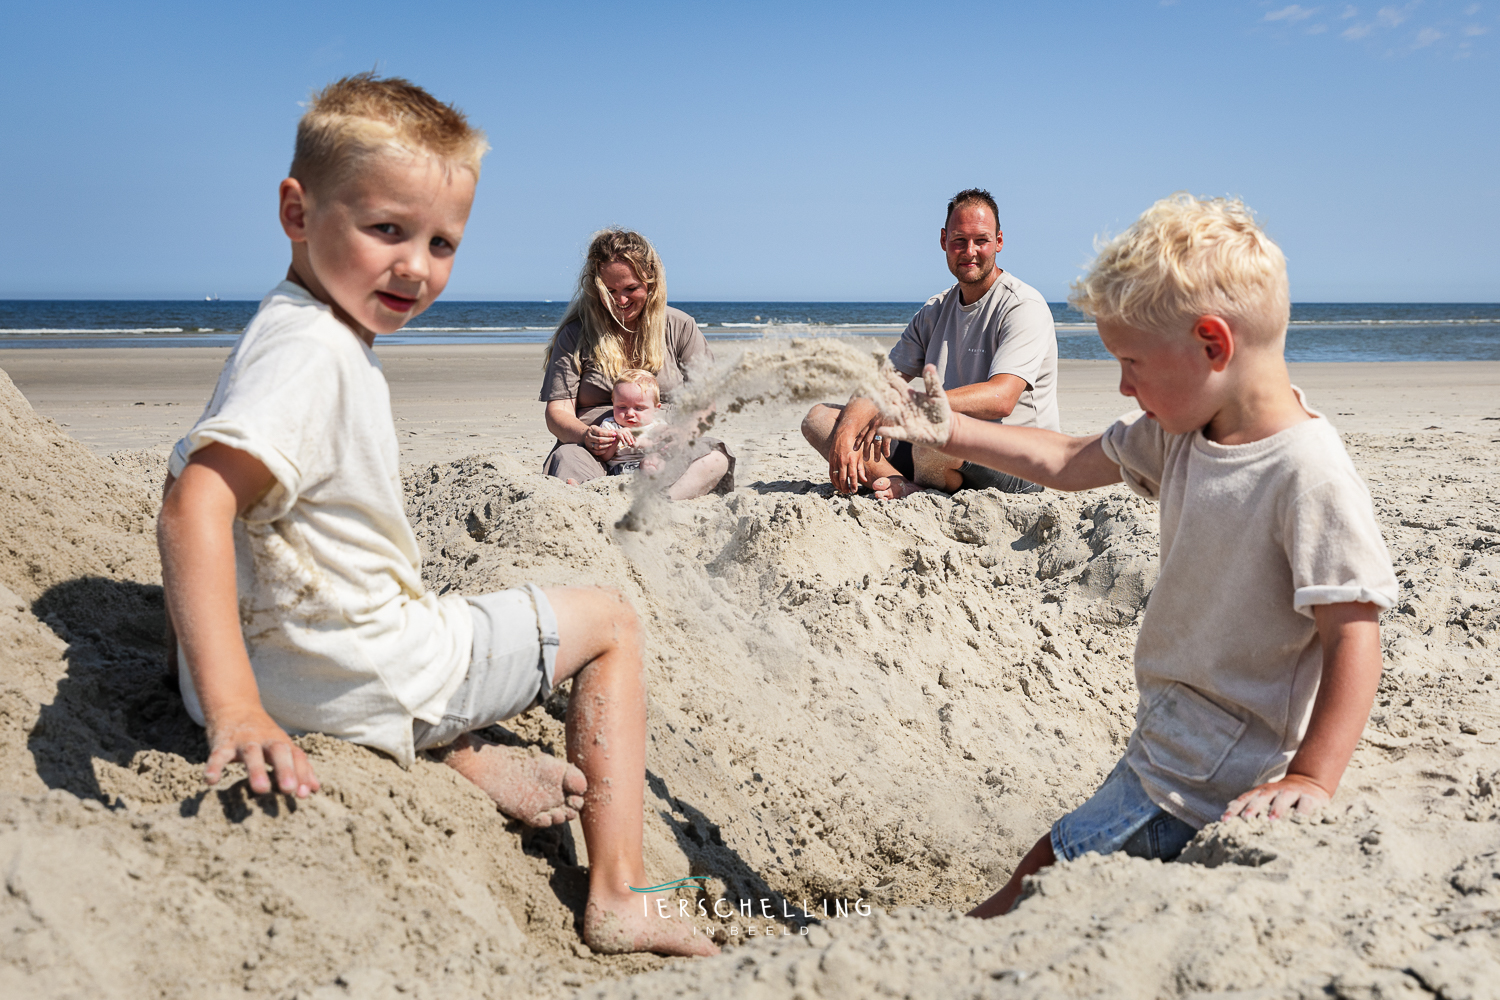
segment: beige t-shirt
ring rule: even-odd
[[[1320,415],[1260,441],[1234,446],[1219,445],[1198,432],[1171,436],[1137,410],[1104,431],[1101,445],[1135,493],[1160,500],[1161,563],[1134,650],[1140,703],[1126,758],[1155,804],[1196,827],[1218,820],[1231,800],[1257,785],[1283,776],[1305,733],[1321,675],[1322,651],[1312,614],[1314,605],[1369,601],[1385,609],[1396,603],[1397,585],[1367,489],[1329,422]]]
[[[896,370],[910,379],[920,375],[925,364],[938,364],[943,343],[948,343],[947,370],[941,373],[945,389],[981,383],[998,374],[1012,374],[1027,382],[1013,411],[1002,422],[1008,426],[1032,426],[1059,431],[1060,419],[1056,395],[1058,355],[1055,327],[1050,307],[1039,292],[1007,272],[1000,272],[990,289],[970,306],[963,306],[957,284],[931,298],[915,315],[888,356]]]
[[[276,479],[271,491],[234,524],[239,613],[245,641],[266,711],[288,731],[327,733],[386,751],[407,767],[413,759],[412,719],[435,724],[468,670],[473,623],[467,603],[458,594],[439,598],[422,585],[417,541],[407,520],[388,389],[378,357],[328,309],[294,283],[283,282],[266,297],[225,364],[210,402],[194,428],[175,446],[169,469],[179,476],[193,452],[216,441],[257,457]],[[203,715],[183,656],[179,682],[190,714],[202,725]]]
[[[579,399],[581,384],[590,388],[593,399],[577,407],[580,411],[590,405],[609,405],[613,384],[590,358],[574,358],[582,325],[576,321],[560,329],[555,336],[539,399],[544,402],[562,399]],[[665,315],[665,360],[661,370],[653,373],[657,379],[663,403],[670,403],[673,393],[683,384],[689,364],[713,360],[706,339],[691,316],[680,310],[668,306]]]

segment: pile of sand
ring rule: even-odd
[[[1483,447],[1470,435],[1361,436],[1351,449],[1371,483],[1405,590],[1385,629],[1389,668],[1367,737],[1325,821],[1211,826],[1190,849],[1193,865],[1092,858],[1048,872],[1013,916],[983,924],[952,917],[994,889],[1052,819],[1085,798],[1119,757],[1134,717],[1129,650],[1156,572],[1156,509],[1119,487],[1078,496],[922,495],[894,504],[833,496],[795,437],[793,414],[761,405],[826,393],[869,363],[826,343],[777,347],[785,355],[740,361],[713,433],[742,442],[739,491],[668,508],[630,497],[617,479],[571,489],[499,454],[413,469],[407,475],[408,512],[426,551],[428,585],[473,593],[521,584],[607,584],[625,592],[646,625],[651,692],[645,861],[651,877],[709,876],[704,908],[734,906],[735,917],[701,922],[731,946],[721,959],[683,963],[593,956],[575,938],[585,876],[570,830],[523,834],[445,768],[421,762],[408,773],[372,752],[323,738],[305,740],[326,790],[303,804],[249,797],[241,783],[205,795],[197,779],[204,748],[161,669],[160,608],[147,514],[132,522],[91,498],[105,480],[123,511],[146,508],[159,461],[133,454],[110,466],[73,445],[4,384],[5,428],[29,428],[15,468],[53,488],[11,497],[20,518],[52,516],[57,538],[31,537],[36,565],[65,567],[0,603],[0,707],[8,768],[0,783],[0,865],[7,874],[0,986],[9,995],[213,996],[556,995],[590,981],[596,996],[1171,995],[1237,990],[1266,995],[1483,997],[1500,943],[1500,716],[1494,699],[1500,637],[1500,512]],[[560,703],[508,723],[505,739],[561,748]],[[101,552],[137,553],[102,567],[66,562],[87,530]],[[45,603],[45,594],[92,573],[95,601]],[[78,480],[57,480],[47,448],[70,454]],[[778,920],[745,916],[763,898]],[[824,371],[797,384],[776,371]]]

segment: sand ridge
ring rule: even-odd
[[[197,782],[204,748],[160,668],[158,572],[146,556],[61,570],[0,598],[5,781],[0,787],[0,864],[8,874],[0,918],[9,927],[0,976],[6,995],[340,996],[565,994],[590,981],[589,996],[1150,995],[1241,990],[1266,995],[1484,995],[1497,949],[1500,753],[1495,671],[1500,664],[1500,505],[1484,430],[1347,435],[1356,463],[1369,479],[1403,585],[1403,603],[1384,620],[1388,671],[1370,727],[1333,809],[1319,822],[1216,825],[1193,844],[1191,866],[1090,858],[1045,873],[1015,915],[985,924],[952,916],[995,888],[1041,829],[1092,791],[1121,752],[1136,706],[1128,654],[1156,572],[1156,510],[1120,487],[1081,495],[922,494],[896,504],[834,496],[795,435],[796,409],[778,405],[828,388],[815,383],[724,406],[715,429],[741,451],[740,490],[649,512],[633,532],[617,527],[634,499],[618,479],[571,488],[537,474],[532,457],[496,453],[407,468],[408,512],[423,546],[428,586],[474,592],[531,582],[619,586],[643,618],[652,691],[645,861],[653,877],[706,876],[705,910],[724,899],[736,916],[700,921],[732,946],[707,963],[593,956],[575,938],[583,887],[581,840],[565,829],[523,835],[447,769],[422,761],[408,773],[373,752],[317,736],[303,740],[327,788],[305,804],[247,796],[242,782],[208,793]],[[101,462],[79,447],[72,461],[146,521],[99,519],[100,551],[144,552],[160,455],[132,453]],[[561,749],[563,693],[492,735],[513,743]],[[10,390],[6,432],[66,453],[66,437]],[[39,604],[46,591],[91,573],[110,600]],[[78,484],[12,498],[85,518]],[[822,920],[822,902],[870,904],[871,915]],[[747,919],[740,903],[760,900],[793,918]]]

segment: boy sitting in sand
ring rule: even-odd
[[[611,396],[613,414],[601,423],[601,429],[613,433],[614,439],[608,450],[599,456],[612,476],[640,470],[655,472],[661,468],[660,460],[646,451],[642,440],[661,408],[659,384],[651,372],[641,369],[626,369],[615,379]]]
[[[520,589],[474,597],[436,596],[421,583],[418,543],[407,521],[387,385],[372,347],[376,334],[394,332],[429,306],[445,288],[469,213],[486,141],[458,112],[405,81],[362,75],[339,80],[315,96],[300,123],[291,175],[280,185],[280,221],[293,246],[287,279],[267,296],[231,354],[204,415],[175,449],[158,531],[168,604],[179,641],[180,684],[190,714],[207,729],[206,782],[215,784],[230,761],[243,761],[254,793],[278,789],[302,798],[320,788],[312,766],[287,732],[323,732],[377,748],[408,767],[419,750],[441,748],[442,759],[489,794],[507,816],[541,827],[580,816],[592,863],[583,937],[595,951],[703,954],[717,950],[686,923],[647,917],[630,887],[649,885],[641,860],[646,711],[641,632],[634,613],[617,592],[595,589]],[[575,679],[567,721],[568,763],[476,741],[467,733],[525,710],[570,676]]]
[[[1161,500],[1161,565],[1135,647],[1138,719],[1124,756],[1094,795],[1037,842],[1002,889],[971,913],[982,918],[1007,912],[1018,898],[1024,878],[1053,863],[1092,851],[1171,860],[1208,823],[1222,819],[1314,811],[1329,801],[1361,736],[1381,674],[1378,611],[1394,604],[1397,586],[1366,488],[1329,423],[1291,386],[1283,352],[1289,307],[1285,258],[1240,202],[1180,195],[1155,203],[1132,227],[1107,245],[1069,300],[1096,320],[1100,337],[1121,366],[1121,392],[1143,407],[1092,438],[990,424],[950,413],[932,366],[924,371],[925,391],[910,389],[892,372],[879,402],[891,425],[882,432],[1058,489],[1084,490],[1124,480],[1136,493]]]

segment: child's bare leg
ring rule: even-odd
[[[723,453],[715,449],[693,461],[685,471],[667,491],[669,499],[676,501],[696,498],[710,492],[728,470],[728,459]]]
[[[587,784],[585,776],[577,767],[547,754],[521,748],[504,746],[466,733],[451,745],[432,752],[435,756],[485,791],[495,802],[503,814],[531,826],[545,827],[578,818]]]
[[[1023,879],[1055,863],[1056,859],[1050,841],[1050,834],[1046,834],[1038,841],[1022,860],[1005,886],[967,914],[972,917],[987,918],[1005,914],[1014,906],[1021,893]]]
[[[719,949],[688,922],[658,916],[649,898],[630,890],[648,885],[642,857],[647,698],[642,663],[642,635],[634,612],[618,591],[590,588],[547,589],[546,593],[557,617],[560,638],[555,679],[574,678],[567,719],[568,756],[588,778],[581,818],[590,864],[589,898],[584,917],[583,939],[594,950],[611,953],[647,951],[678,955],[711,955]]]

